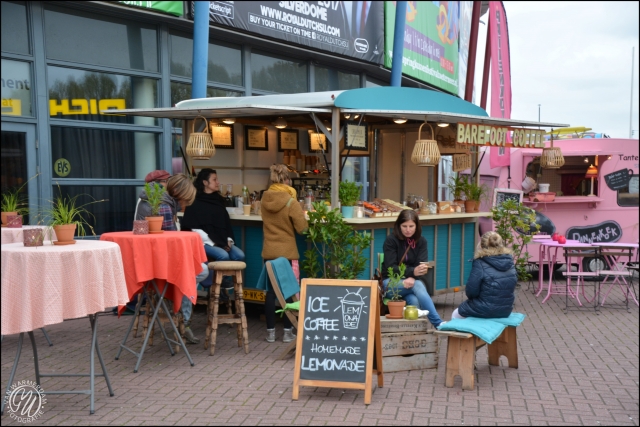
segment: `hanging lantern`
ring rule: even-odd
[[[201,116],[197,116],[192,122],[191,132],[186,149],[187,154],[195,160],[207,160],[215,155],[215,147],[213,143],[211,135],[209,132],[209,128],[207,120]],[[194,129],[195,123],[198,118],[204,119],[205,125],[204,132],[195,132]]]
[[[420,167],[432,167],[438,165],[440,161],[440,153],[438,147],[437,141],[433,139],[427,140],[420,139],[422,126],[428,124],[432,132],[432,139],[435,135],[432,126],[425,122],[419,127],[419,136],[414,147],[411,159],[413,163]]]
[[[563,166],[565,162],[560,147],[553,147],[553,134],[551,134],[551,140],[550,147],[544,148],[541,156],[540,163],[541,167],[547,169],[557,169]]]

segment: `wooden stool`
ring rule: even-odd
[[[249,352],[248,339],[248,332],[243,299],[242,272],[246,267],[245,262],[233,261],[216,261],[208,264],[210,270],[214,270],[216,272],[210,295],[208,307],[208,322],[205,337],[204,349],[207,349],[210,345],[210,355],[213,355],[215,351],[216,339],[218,324],[237,324],[237,329],[238,347],[244,345],[245,354]],[[234,294],[236,313],[218,315],[219,305],[219,300],[222,281],[224,275],[234,277]]]
[[[435,331],[436,334],[442,335],[446,335],[448,340],[445,379],[445,386],[451,388],[454,384],[455,375],[462,377],[462,390],[473,390],[475,386],[475,378],[474,369],[476,357],[476,350],[488,344],[478,337],[470,333],[450,331]],[[493,343],[488,345],[488,354],[489,364],[495,366],[499,366],[499,359],[503,354],[508,360],[509,367],[518,369],[518,364],[516,327],[511,326],[507,326],[502,333]]]

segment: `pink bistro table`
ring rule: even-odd
[[[44,390],[46,394],[90,394],[90,414],[94,413],[95,376],[104,376],[111,397],[113,393],[97,339],[98,313],[109,307],[125,304],[129,301],[119,245],[111,242],[88,240],[77,240],[76,244],[59,246],[47,241],[41,247],[25,247],[23,243],[1,244],[1,335],[19,334],[17,353],[7,387],[7,393],[11,388],[18,364],[25,331],[29,336],[33,348],[36,379],[37,384],[41,385],[40,377],[72,376],[77,377],[90,377],[90,390],[58,391]],[[61,322],[66,319],[89,316],[92,332],[89,374],[40,374],[37,351],[33,330]],[[93,352],[97,353],[103,374],[95,374]],[[3,414],[5,403],[4,398],[1,406]]]
[[[582,243],[576,240],[567,240],[564,245],[550,239],[541,239],[534,242],[540,244],[539,251],[539,287],[536,296],[539,296],[542,292],[544,288],[543,277],[543,265],[547,264],[549,273],[548,290],[546,296],[541,303],[545,303],[549,299],[551,295],[565,295],[567,291],[566,284],[554,286],[553,279],[553,273],[555,264],[557,260],[558,250],[569,247],[574,248],[585,248],[592,247],[590,244]]]
[[[20,228],[1,227],[1,243],[4,244],[23,242],[23,231],[30,229],[35,229],[39,228],[43,230],[47,228],[46,226],[36,225],[26,225]],[[56,240],[56,236],[54,230],[50,229],[51,236],[45,236],[45,240]]]

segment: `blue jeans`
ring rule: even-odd
[[[429,311],[428,318],[432,325],[436,328],[443,322],[436,310],[435,306],[422,281],[416,279],[412,288],[401,288],[400,293],[401,297],[406,301],[407,305],[413,305],[421,309]],[[389,280],[389,279],[386,279],[382,282],[386,290]],[[388,290],[385,297],[389,299],[392,295]]]
[[[181,311],[183,315],[184,320],[185,324],[189,322],[192,314],[193,309],[193,305],[190,299],[185,295],[182,300],[181,307]],[[208,266],[206,263],[202,263],[202,271],[196,277],[196,285],[206,279],[209,273]]]
[[[231,250],[228,252],[221,247],[206,245],[205,243],[204,247],[207,258],[211,261],[245,261],[245,253],[235,245],[231,246]],[[214,275],[212,270],[207,278],[200,282],[201,286],[206,287],[212,287]],[[232,287],[232,280],[230,276],[224,276],[223,281],[223,287],[226,288]]]

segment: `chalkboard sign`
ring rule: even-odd
[[[519,204],[522,202],[523,195],[523,191],[519,190],[510,189],[502,188],[495,188],[494,191],[494,195],[493,206],[499,206],[506,200],[513,200]]]
[[[606,175],[604,177],[606,185],[612,190],[616,191],[628,187],[630,179],[633,174],[633,170],[629,169],[622,169]]]
[[[596,243],[606,243],[617,242],[622,236],[622,229],[619,223],[612,220],[608,220],[595,225],[579,226],[569,228],[566,233],[566,239],[577,240],[582,243],[587,243],[591,244]]]
[[[371,399],[371,383],[374,370],[373,362],[374,346],[380,347],[380,332],[378,310],[377,281],[357,280],[303,279],[302,284],[294,374],[293,399],[298,400],[299,386],[349,388],[365,390],[365,404],[369,404]],[[378,386],[382,387],[381,356],[381,348],[376,351],[378,373]]]

